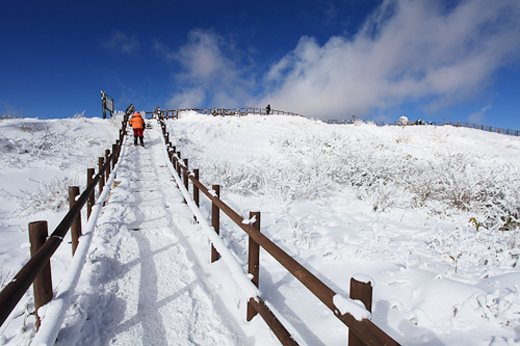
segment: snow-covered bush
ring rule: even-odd
[[[409,120],[406,116],[402,115],[404,116],[401,116],[397,122],[397,125],[404,126],[408,125],[409,121]]]
[[[299,199],[312,200],[328,193],[330,188],[349,188],[357,198],[371,203],[375,211],[382,211],[391,206],[402,207],[427,208],[435,213],[450,213],[458,210],[471,213],[485,214],[488,218],[482,221],[486,227],[499,227],[510,229],[518,226],[519,208],[516,202],[520,194],[520,174],[518,166],[506,165],[496,170],[480,163],[479,158],[461,153],[439,153],[435,159],[424,159],[399,150],[402,145],[412,146],[415,139],[410,134],[398,132],[394,143],[373,136],[362,140],[345,138],[336,132],[283,132],[272,135],[268,141],[269,156],[256,157],[251,156],[240,162],[221,161],[200,159],[200,154],[207,149],[200,145],[191,131],[176,133],[177,146],[203,171],[203,180],[210,183],[218,183],[235,192],[270,194],[283,205]],[[212,136],[224,135],[219,128],[211,128]]]
[[[218,184],[226,187],[232,191],[241,193],[250,192],[258,192],[265,185],[260,174],[261,170],[254,163],[237,166],[232,165],[229,161],[209,161],[204,166],[204,172],[208,172],[204,175],[204,180],[214,182],[211,184]]]
[[[73,119],[81,119],[85,118],[85,109],[84,111],[80,113],[76,113],[73,117]]]
[[[73,186],[78,185],[76,181],[69,178],[55,178],[48,182],[38,182],[39,186],[35,192],[29,192],[21,189],[21,193],[18,197],[19,203],[18,213],[22,215],[35,211],[48,210],[55,212],[57,212],[68,206],[68,192],[69,186]]]

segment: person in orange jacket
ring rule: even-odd
[[[132,126],[134,133],[134,145],[138,146],[138,139],[139,137],[140,141],[141,146],[144,146],[143,131],[144,133],[145,124],[144,120],[143,120],[141,115],[139,112],[135,112],[129,122],[130,126]]]

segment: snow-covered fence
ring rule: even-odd
[[[171,118],[178,118],[180,112],[189,111],[194,111],[201,114],[205,114],[217,116],[241,116],[249,114],[268,115],[280,115],[301,116],[303,115],[297,113],[280,110],[274,110],[272,109],[267,112],[266,108],[256,107],[249,107],[227,108],[189,108],[181,109],[165,110],[161,110],[158,106],[155,111],[151,112],[146,112],[146,117]]]
[[[181,159],[181,153],[176,151],[176,147],[169,141],[169,134],[161,116],[160,122],[169,157],[178,176],[176,179],[184,191],[189,191],[189,181],[192,181],[193,201],[199,207],[199,195],[201,191],[212,203],[212,227],[218,234],[220,218],[220,211],[224,212],[234,223],[248,234],[249,238],[248,272],[254,285],[258,287],[259,282],[258,278],[260,265],[259,256],[260,246],[283,266],[333,312],[335,316],[349,328],[349,345],[400,345],[369,319],[371,307],[372,288],[369,280],[351,279],[350,297],[344,297],[332,290],[307,269],[260,232],[260,212],[250,213],[249,219],[245,219],[223,202],[219,195],[220,187],[214,184],[210,190],[199,181],[199,170],[189,171],[187,158]],[[260,297],[250,297],[247,308],[247,321],[251,320],[258,312],[279,339],[283,345],[293,345],[297,344],[287,330],[265,304]],[[212,243],[211,254],[212,262],[219,260],[219,255]],[[189,195],[185,194],[185,201]]]
[[[34,222],[29,224],[31,244],[31,258],[5,287],[0,293],[0,325],[2,325],[28,289],[33,284],[34,290],[37,325],[39,325],[38,308],[52,300],[52,288],[50,266],[50,259],[57,249],[70,228],[73,227],[72,244],[74,255],[78,242],[78,238],[81,234],[81,221],[78,222],[82,208],[87,204],[87,214],[90,219],[96,187],[99,183],[99,195],[102,195],[104,183],[108,180],[110,171],[114,168],[119,156],[123,139],[126,134],[126,127],[130,113],[129,106],[122,122],[122,128],[119,133],[119,138],[112,147],[112,154],[109,150],[105,150],[105,157],[99,157],[99,172],[94,177],[94,169],[90,168],[87,171],[87,186],[85,190],[76,201],[79,188],[75,187],[69,187],[69,200],[72,207],[55,229],[53,233],[47,239],[47,221]]]
[[[494,127],[464,122],[446,122],[427,122],[426,125],[439,126],[445,126],[462,127],[475,129],[479,129],[483,131],[496,133],[514,136],[520,136],[520,130],[513,130]],[[325,123],[332,124],[353,124],[357,121],[361,121],[362,120],[344,119],[329,119],[324,121]],[[399,122],[395,121],[394,122],[388,121],[374,121],[370,122],[378,126],[400,126]],[[415,125],[415,121],[411,123]]]

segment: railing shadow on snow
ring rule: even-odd
[[[251,212],[249,220],[243,218],[220,199],[220,185],[212,185],[211,190],[199,181],[199,170],[194,168],[191,172],[188,166],[188,159],[182,159],[180,154],[172,144],[164,120],[167,116],[157,108],[155,112],[149,112],[158,118],[168,152],[168,156],[177,175],[179,188],[184,191],[185,203],[194,203],[195,208],[199,208],[200,191],[212,202],[211,226],[218,235],[220,227],[220,211],[224,212],[229,218],[249,236],[248,271],[252,282],[257,288],[259,284],[259,253],[260,247],[266,251],[329,308],[337,318],[350,329],[348,342],[349,346],[366,345],[400,345],[398,343],[367,318],[354,317],[349,309],[339,308],[336,304],[340,305],[341,300],[360,300],[364,305],[367,312],[371,311],[372,299],[372,287],[370,282],[366,280],[351,278],[350,298],[341,297],[313,274],[260,232],[260,212]],[[259,313],[283,345],[297,345],[297,343],[274,314],[263,301],[260,295],[249,297],[246,320],[249,321]],[[211,262],[217,261],[220,257],[215,246],[215,241],[211,240]],[[191,181],[193,196],[189,196],[189,181]]]

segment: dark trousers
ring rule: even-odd
[[[138,140],[138,138],[140,139],[140,143],[143,144],[143,133],[144,129],[133,129],[134,133],[134,144],[137,144]]]

